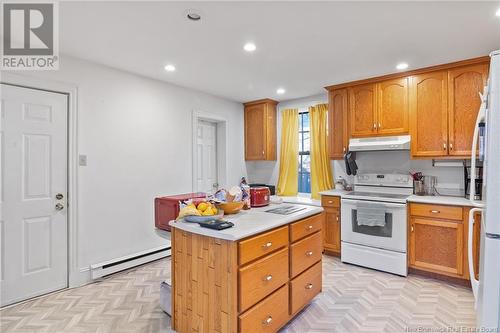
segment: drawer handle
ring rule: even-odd
[[[431,210],[430,212],[434,214],[438,214],[441,212],[438,210]]]
[[[271,281],[272,279],[272,275],[268,275],[264,277],[263,280],[264,281]]]
[[[337,223],[339,220],[339,216],[337,214],[336,219]]]
[[[262,321],[263,326],[264,325],[268,325],[271,324],[273,319],[272,316],[269,315],[266,319]]]
[[[306,228],[306,230],[310,230],[314,228],[313,227],[312,225],[308,225]]]
[[[313,252],[312,251],[308,251],[304,254],[309,257],[313,255]]]
[[[307,290],[312,289],[313,285],[312,283],[308,283],[305,287],[305,289],[309,289]]]
[[[330,200],[329,199],[328,204],[333,204],[333,202],[334,201]]]
[[[264,249],[267,249],[271,247],[272,246],[272,242],[267,242],[267,243],[262,245],[263,250]]]

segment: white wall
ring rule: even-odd
[[[79,168],[78,265],[83,271],[92,264],[164,245],[167,241],[157,235],[154,228],[153,198],[157,196],[192,192],[192,110],[214,114],[227,120],[229,141],[228,146],[228,183],[235,184],[246,174],[243,149],[243,108],[241,104],[206,94],[70,57],[62,57],[60,71],[30,72],[31,76],[70,83],[78,86],[78,141],[79,153],[87,155],[88,165]],[[88,273],[83,273],[82,280],[88,279]]]
[[[411,160],[408,152],[358,152],[356,161],[359,168],[359,172],[391,172],[408,173],[409,170],[420,171],[427,175],[438,176],[438,187],[442,188],[457,189],[464,189],[463,168],[449,167],[432,167],[432,160]],[[276,184],[279,176],[279,153],[281,126],[281,110],[289,108],[297,108],[302,109],[316,104],[328,102],[327,93],[316,95],[300,99],[285,101],[278,104],[278,161],[257,161],[247,162],[247,168],[249,181],[259,183]],[[332,165],[332,170],[336,178],[340,175],[352,183],[354,180],[352,176],[347,176],[345,172],[345,165],[343,161],[331,161]]]

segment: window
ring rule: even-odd
[[[311,193],[310,166],[310,131],[309,112],[303,112],[299,114],[299,145],[298,168],[298,193]]]

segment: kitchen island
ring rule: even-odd
[[[271,209],[290,205],[282,204],[243,211],[235,215],[229,215],[224,218],[234,223],[234,227],[219,231],[203,228],[197,224],[171,221],[172,231],[172,328],[178,332],[275,332],[289,321],[322,290],[322,272],[321,261],[324,215],[322,207],[292,205],[302,209],[287,216],[266,212]]]

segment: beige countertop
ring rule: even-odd
[[[275,228],[322,212],[324,208],[310,205],[295,205],[300,206],[304,209],[289,215],[280,215],[267,212],[265,211],[287,204],[272,204],[268,206],[241,211],[237,214],[224,216],[224,220],[234,223],[233,227],[222,230],[215,230],[202,227],[198,224],[181,221],[177,222],[170,220],[169,225],[174,228],[189,232],[211,237],[233,241],[235,241],[267,231]]]

